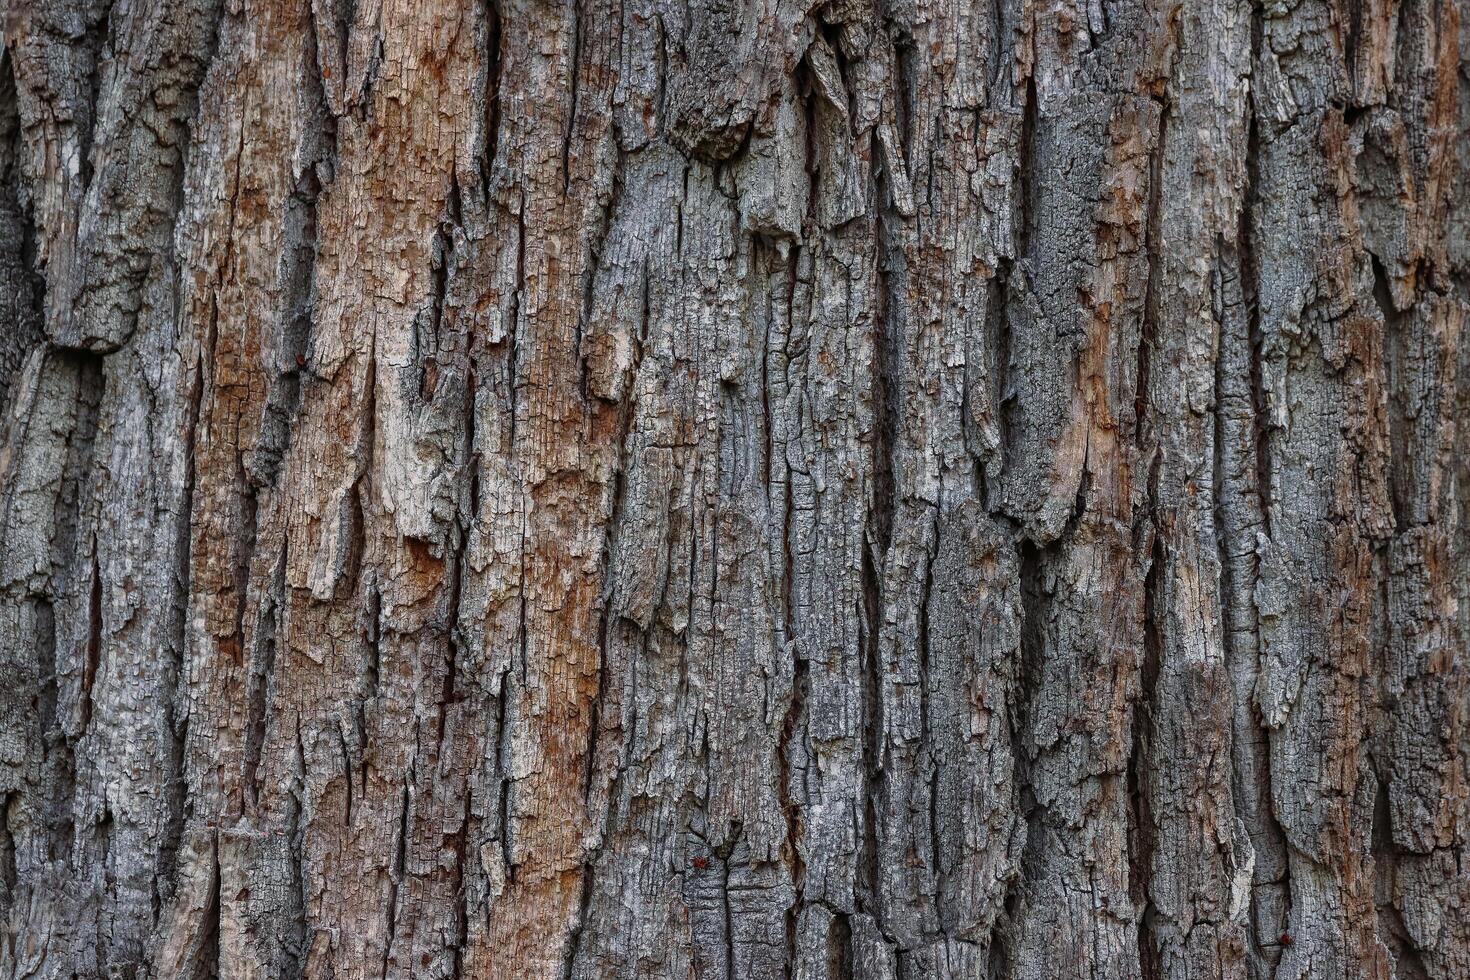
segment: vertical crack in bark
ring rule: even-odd
[[[295,941],[294,948],[300,952],[295,961],[298,967],[304,968],[306,957],[307,915],[310,899],[304,864],[305,828],[304,823],[306,780],[306,757],[300,729],[301,718],[297,713],[294,728],[294,750],[291,767],[286,810],[287,876],[289,884],[287,913],[291,916],[288,926]]]
[[[244,733],[242,782],[244,795],[242,805],[252,810],[259,806],[262,787],[259,773],[269,716],[277,650],[282,638],[281,608],[286,590],[287,546],[283,540],[272,578],[272,587],[269,596],[263,599],[259,620],[258,655],[252,653],[246,681],[246,699],[247,709]]]
[[[1151,894],[1157,831],[1148,786],[1148,775],[1161,761],[1153,758],[1151,751],[1151,727],[1163,652],[1160,621],[1165,601],[1160,578],[1164,572],[1165,559],[1162,536],[1155,527],[1151,532],[1150,562],[1144,585],[1143,653],[1138,696],[1133,711],[1131,745],[1127,774],[1129,832],[1128,837],[1129,889],[1137,920],[1138,963],[1142,980],[1155,980],[1163,976],[1162,949],[1154,930],[1155,911]],[[1150,479],[1150,522],[1155,512],[1157,497],[1157,479]]]
[[[436,753],[442,760],[448,713],[459,702],[458,677],[461,667],[462,630],[461,625],[466,559],[470,533],[468,525],[474,521],[473,515],[467,522],[462,508],[457,506],[450,541],[450,559],[446,570],[447,588],[444,619],[445,663],[436,734]],[[467,422],[461,458],[461,468],[472,469],[478,465],[472,449],[474,442],[474,374],[472,365],[466,365],[470,405],[465,409]],[[475,475],[471,472],[469,497],[474,497]]]
[[[1001,450],[999,474],[1003,475],[1012,465],[1010,454],[1017,440],[1015,411],[1019,394],[1014,388],[1012,356],[1014,316],[1020,312],[1021,291],[1029,288],[1032,259],[1030,253],[1037,181],[1034,172],[1036,131],[1040,108],[1034,79],[1028,74],[1025,80],[1019,143],[1015,168],[1016,186],[1012,206],[1018,215],[1014,225],[1014,259],[1001,263],[1004,279],[997,276],[999,296],[996,305],[996,401]],[[1004,489],[997,479],[992,500],[986,504],[1000,511],[1004,506]]]
[[[353,753],[349,745],[341,722],[339,719],[335,726],[339,749],[342,759],[345,793],[343,826],[349,828],[353,825],[354,799],[353,774]]]
[[[1219,554],[1223,651],[1232,689],[1232,792],[1236,813],[1249,838],[1254,857],[1247,929],[1253,960],[1267,959],[1258,971],[1271,969],[1280,952],[1277,942],[1284,922],[1264,922],[1270,905],[1263,904],[1262,889],[1288,886],[1285,863],[1286,841],[1274,815],[1269,758],[1269,740],[1256,706],[1260,650],[1259,625],[1255,596],[1258,572],[1257,535],[1268,533],[1260,491],[1261,397],[1258,330],[1249,290],[1249,259],[1245,252],[1250,233],[1250,214],[1243,214],[1239,242],[1221,242],[1214,281],[1216,316],[1219,331],[1215,361],[1213,492]]]
[[[1032,541],[1023,537],[1017,541],[1019,588],[1022,604],[1020,653],[1021,661],[1011,715],[1012,782],[1015,787],[1019,818],[1025,825],[1018,872],[1011,877],[1004,901],[1004,911],[992,938],[990,969],[992,980],[1007,980],[1016,974],[1018,965],[1014,937],[1022,899],[1041,867],[1044,832],[1041,827],[1042,814],[1031,781],[1032,754],[1029,734],[1036,693],[1029,682],[1041,677],[1041,662],[1044,656],[1045,640],[1042,624],[1047,612],[1042,550]]]
[[[736,976],[735,940],[730,895],[730,856],[724,855],[721,862],[722,879],[721,896],[724,926],[726,980],[735,980]]]
[[[387,936],[383,948],[382,964],[380,976],[385,980],[389,973],[389,964],[394,962],[393,949],[399,922],[399,895],[406,872],[410,823],[410,807],[411,803],[410,784],[412,771],[405,774],[401,786],[401,800],[393,853],[388,873],[388,889],[385,907],[387,926]]]
[[[931,727],[931,688],[935,681],[931,672],[931,628],[929,607],[934,591],[934,572],[938,535],[936,513],[933,517],[936,529],[931,539],[934,544],[926,551],[923,581],[918,598],[918,634],[919,674],[922,679],[919,702],[920,740],[917,757],[920,762],[920,771],[928,779],[928,823],[929,853],[926,857],[935,885],[935,894],[931,897],[937,904],[942,878],[942,869],[940,856],[939,793],[939,778],[936,768],[934,737]]]
[[[370,338],[365,358],[362,404],[358,420],[357,443],[353,450],[355,466],[353,482],[349,488],[345,508],[348,522],[346,553],[343,559],[344,565],[334,587],[334,593],[340,595],[355,595],[362,580],[368,543],[367,532],[372,516],[369,510],[374,489],[375,461],[378,419],[377,390],[377,338],[375,334]]]
[[[894,102],[895,122],[899,137],[904,167],[912,174],[914,164],[912,148],[917,80],[917,72],[914,41],[910,36],[894,39],[893,47],[894,65],[898,91]]]
[[[80,715],[77,737],[84,735],[89,729],[94,710],[94,686],[101,663],[103,637],[102,580],[96,532],[91,537],[89,552],[91,560],[90,582],[87,609],[88,625],[79,695]]]
[[[17,835],[25,829],[17,822],[20,808],[26,801],[40,815],[41,826],[33,830],[40,848],[50,856],[61,853],[53,834],[56,822],[54,813],[70,780],[71,756],[69,746],[57,716],[58,696],[56,673],[56,623],[54,606],[50,596],[33,597],[35,611],[36,679],[34,698],[31,707],[35,717],[34,732],[39,743],[41,770],[52,776],[51,786],[24,786],[6,793],[4,809],[0,809],[5,848],[3,889],[0,893],[0,921],[8,927],[25,891],[31,890],[30,883],[23,878],[19,858]],[[33,801],[24,800],[28,790],[35,796]]]
[[[1164,264],[1161,243],[1163,176],[1169,123],[1173,108],[1170,100],[1166,100],[1160,112],[1156,148],[1151,155],[1145,236],[1148,271],[1146,280],[1142,326],[1136,358],[1135,375],[1135,392],[1134,445],[1141,455],[1146,452],[1148,422],[1150,417],[1151,358],[1158,343],[1161,297],[1160,281]],[[1149,513],[1154,516],[1157,506],[1157,488],[1150,485]]]
[[[774,427],[770,396],[770,361],[772,345],[771,321],[775,313],[768,309],[764,321],[764,334],[761,340],[760,389],[760,412],[762,424],[762,451],[765,467],[764,478],[765,486],[769,488],[776,475],[776,462],[774,456]],[[790,294],[795,287],[797,252],[800,246],[794,243],[789,250],[789,276],[787,308],[788,323],[790,314]],[[648,285],[648,275],[645,267],[643,282],[644,321],[647,321]],[[756,247],[760,255],[770,262],[771,252],[763,240],[758,239]],[[769,267],[763,262],[758,267],[763,273]],[[773,261],[769,268],[775,270]],[[788,628],[786,635],[791,636]]]
[[[170,657],[165,679],[161,710],[171,741],[167,764],[168,820],[159,862],[161,879],[172,880],[183,833],[193,801],[189,799],[187,779],[187,758],[189,722],[188,693],[185,686],[188,666],[187,619],[192,589],[192,535],[194,503],[197,487],[196,455],[204,392],[204,354],[202,350],[196,357],[189,385],[183,438],[184,454],[183,485],[174,526],[174,546],[175,566],[172,571],[172,592],[168,623]]]
[[[366,713],[367,704],[379,698],[382,654],[382,595],[379,583],[374,579],[365,587],[362,644],[362,662],[360,666],[359,695],[356,699],[355,720],[357,748],[360,753],[366,754],[369,742],[369,730]],[[361,767],[361,795],[367,796],[367,765]],[[279,583],[284,589],[284,559]]]
[[[1001,478],[1007,464],[1007,455],[1012,444],[1012,408],[1015,396],[1011,390],[1011,324],[1010,293],[1012,277],[1017,274],[1015,259],[1001,259],[990,281],[986,315],[987,331],[992,352],[991,381],[992,410],[998,432],[998,445],[992,457],[976,468],[981,483],[979,497],[988,513],[995,517],[1004,517]]]
[[[614,219],[618,212],[625,184],[624,170],[625,152],[620,146],[614,146],[614,168],[609,181],[609,193],[600,201],[599,216],[586,247],[581,276],[580,299],[575,327],[573,348],[578,377],[577,390],[584,403],[589,400],[587,355],[584,344],[591,322],[597,275]]]
[[[470,823],[472,814],[472,791],[467,777],[459,792],[463,802],[463,813],[459,827],[451,842],[451,849],[453,854],[452,873],[454,904],[454,937],[450,948],[451,966],[450,978],[459,980],[463,977],[464,957],[469,941],[469,926],[468,901],[465,870],[469,862],[468,844]]]
[[[245,619],[247,610],[251,563],[257,546],[258,532],[258,497],[255,489],[247,479],[242,461],[237,456],[237,478],[240,489],[237,516],[238,533],[234,542],[233,573],[234,606],[231,638],[226,644],[234,659],[242,660],[247,656]],[[189,517],[182,518],[187,525]]]
[[[790,639],[793,634],[790,613],[792,598],[793,559],[791,541],[792,497],[789,478],[786,482],[782,515],[782,548],[784,563],[781,575],[781,599],[786,619],[784,634],[793,659],[791,696],[781,726],[778,754],[777,792],[787,830],[785,844],[795,891],[793,902],[787,913],[787,939],[789,960],[795,962],[797,952],[796,941],[799,917],[805,902],[806,869],[800,848],[803,826],[801,801],[793,793],[792,783],[795,777],[793,762],[796,740],[804,736],[809,679],[809,664],[797,644]]]
[[[461,627],[470,527],[476,519],[477,507],[470,508],[468,519],[463,503],[456,510],[452,529],[450,560],[446,573],[448,581],[444,620],[445,661],[443,685],[439,701],[439,715],[436,730],[436,755],[442,768],[445,764],[444,746],[449,714],[463,699],[459,689],[464,632]],[[462,470],[469,470],[467,497],[472,501],[477,494],[478,478],[478,459],[474,452],[474,378],[473,357],[467,359],[468,398],[466,432],[460,461]],[[380,664],[373,662],[371,669],[375,685]],[[372,655],[376,661],[379,656],[375,642]]]
[[[561,972],[562,980],[572,980],[576,965],[577,955],[581,948],[582,940],[589,921],[595,884],[595,859],[584,860],[580,869],[581,887],[574,921],[570,929],[564,952],[564,959]]]
[[[590,801],[596,769],[608,684],[608,649],[613,585],[612,572],[616,536],[622,524],[629,449],[629,435],[632,417],[631,401],[624,401],[620,406],[617,438],[617,465],[612,477],[612,485],[599,562],[602,582],[599,603],[597,638],[597,688],[591,707],[582,783],[582,796],[584,803]]]
[[[445,350],[447,339],[444,334],[444,316],[453,247],[453,232],[456,222],[451,213],[458,210],[458,183],[452,173],[449,180],[449,201],[444,218],[436,225],[430,248],[430,257],[428,306],[412,321],[412,358],[417,379],[418,399],[425,404],[432,402],[437,392],[441,370],[440,358],[458,355],[458,350]]]
[[[445,601],[442,626],[444,642],[443,680],[439,700],[435,739],[435,756],[442,761],[449,712],[460,699],[457,685],[461,666],[461,612],[469,531],[478,514],[472,503],[478,492],[478,458],[475,447],[476,400],[475,339],[472,319],[455,318],[454,329],[466,330],[460,323],[470,324],[464,337],[449,335],[446,323],[451,302],[450,281],[459,274],[456,243],[464,227],[463,202],[458,169],[451,163],[444,213],[435,229],[434,244],[432,319],[436,358],[447,358],[454,373],[463,374],[463,381],[453,385],[446,397],[454,400],[463,418],[456,461],[456,483],[463,488],[456,491],[453,518],[447,532],[444,578]],[[421,380],[421,396],[431,400],[438,388],[436,368],[434,380],[425,387]]]
[[[1238,250],[1240,261],[1239,276],[1249,338],[1250,355],[1247,359],[1251,388],[1255,493],[1260,513],[1263,532],[1269,539],[1272,535],[1271,513],[1272,507],[1269,420],[1263,369],[1266,350],[1256,285],[1260,276],[1255,247],[1256,226],[1262,216],[1257,214],[1261,139],[1258,111],[1252,108],[1247,124],[1246,181],[1243,189]],[[1264,37],[1263,14],[1260,6],[1252,3],[1252,79],[1260,74]]]
[[[1373,863],[1376,875],[1374,902],[1377,921],[1377,935],[1391,952],[1395,980],[1429,980],[1432,976],[1420,952],[1419,945],[1404,919],[1395,890],[1401,851],[1394,839],[1390,803],[1390,776],[1384,774],[1378,782],[1373,811],[1372,840]]]
[[[18,822],[20,795],[19,791],[7,791],[0,795],[0,921],[8,921],[19,881],[17,858],[16,826]]]
[[[884,791],[887,777],[884,762],[883,727],[879,649],[882,602],[881,578],[875,562],[877,543],[870,541],[862,556],[862,577],[865,622],[862,639],[864,720],[862,746],[865,782],[863,824],[861,839],[862,859],[856,899],[857,908],[868,913],[881,931],[884,915],[882,899],[880,860],[877,846],[878,800]]]
[[[349,72],[350,64],[349,56],[352,31],[357,19],[359,0],[338,0],[334,27],[338,45],[339,71],[344,99],[350,76]]]
[[[191,980],[216,980],[222,976],[221,938],[223,922],[221,868],[219,852],[219,835],[217,830],[212,835],[210,860],[211,864],[210,883],[201,918],[203,931],[197,940],[198,953],[194,963],[190,964],[193,970]]]
[[[514,883],[516,877],[511,836],[510,797],[512,779],[509,767],[510,745],[510,729],[508,716],[511,685],[514,671],[508,668],[500,674],[497,695],[496,724],[494,736],[496,763],[496,777],[498,782],[497,808],[500,855],[507,882]],[[522,598],[522,624],[519,630],[520,635],[524,635],[524,602]]]
[[[508,439],[510,458],[518,464],[520,449],[517,439],[519,412],[519,336],[526,284],[526,191],[522,185],[516,210],[516,259],[514,287],[505,326],[505,334],[509,415],[508,424]],[[524,586],[524,569],[522,569],[522,590]]]
[[[1231,384],[1243,376],[1249,380],[1249,394],[1234,397],[1240,408],[1220,415],[1223,446],[1236,455],[1234,466],[1227,458],[1224,521],[1228,576],[1226,607],[1231,623],[1228,653],[1234,690],[1233,754],[1234,794],[1238,811],[1249,832],[1255,853],[1250,897],[1252,957],[1260,973],[1273,973],[1285,950],[1281,940],[1292,905],[1291,852],[1277,814],[1271,759],[1271,737],[1258,706],[1258,688],[1262,671],[1261,624],[1256,602],[1259,573],[1258,541],[1273,539],[1273,470],[1271,425],[1266,385],[1267,336],[1261,317],[1259,286],[1262,273],[1256,238],[1272,216],[1262,211],[1262,161],[1265,93],[1256,87],[1248,116],[1246,165],[1238,239],[1233,255],[1239,259],[1234,278],[1239,284],[1238,303],[1226,276],[1223,310],[1239,309],[1240,316],[1223,318],[1219,378]],[[1251,70],[1253,81],[1268,77],[1264,8],[1251,5]]]
[[[318,205],[324,189],[324,174],[329,181],[336,170],[336,120],[330,109],[317,50],[317,33],[314,28],[306,34],[309,68],[302,73],[307,96],[307,110],[301,151],[306,160],[287,200],[281,226],[281,253],[278,276],[281,299],[279,313],[277,358],[270,375],[260,435],[244,463],[251,482],[258,487],[274,487],[283,457],[290,446],[293,424],[300,407],[314,323],[318,237]]]
[[[797,643],[794,613],[795,551],[793,544],[794,501],[791,476],[785,458],[779,468],[776,457],[775,422],[771,402],[771,361],[776,336],[772,328],[777,316],[782,314],[788,331],[793,320],[799,263],[800,244],[792,244],[784,260],[765,242],[759,241],[757,247],[764,260],[759,270],[773,279],[784,274],[784,297],[774,296],[774,288],[768,291],[769,308],[764,319],[760,381],[761,389],[762,449],[765,467],[765,485],[769,492],[779,474],[781,493],[779,504],[780,563],[777,601],[782,654],[791,656],[791,693],[781,724],[777,753],[776,793],[783,812],[786,831],[784,846],[794,888],[794,899],[786,914],[786,938],[789,962],[796,963],[799,919],[805,905],[806,869],[800,846],[804,833],[803,800],[794,788],[798,739],[805,739],[810,666],[801,645]],[[775,308],[784,299],[784,311]]]
[[[1405,318],[1412,314],[1396,310],[1391,297],[1388,275],[1379,257],[1368,250],[1367,254],[1373,278],[1372,295],[1383,321],[1384,335],[1381,346],[1383,362],[1380,368],[1383,382],[1388,391],[1388,421],[1389,446],[1410,448],[1409,420],[1405,418],[1398,395],[1398,382],[1404,368],[1400,346],[1404,341]],[[1407,498],[1412,489],[1405,484],[1412,476],[1412,466],[1393,465],[1389,467],[1389,501],[1395,535],[1402,535],[1408,529]]]
[[[57,631],[56,606],[50,605],[81,586],[71,578],[86,571],[90,593],[95,576],[95,545],[86,529],[92,517],[92,489],[103,461],[98,458],[96,442],[101,425],[101,411],[107,380],[101,355],[49,348],[46,358],[54,358],[74,374],[76,401],[74,422],[66,441],[66,458],[49,563],[53,571],[47,584],[49,613],[42,623],[41,664],[49,663],[49,679],[42,684],[43,703],[48,702],[54,723],[42,738],[48,773],[42,802],[46,816],[45,854],[70,866],[77,848],[74,823],[77,764],[75,746],[86,728],[78,729],[70,713],[76,705],[71,695],[63,695],[57,674]],[[15,513],[15,483],[7,488],[6,513]]]
[[[179,272],[177,225],[186,208],[185,184],[194,147],[193,129],[197,116],[200,89],[218,52],[225,15],[224,0],[212,0],[199,8],[205,19],[201,32],[207,40],[203,50],[196,52],[187,46],[196,39],[185,28],[170,38],[169,50],[152,53],[151,77],[144,76],[155,109],[163,109],[163,119],[153,120],[142,114],[131,126],[148,127],[160,145],[160,175],[167,179],[167,207],[148,206],[136,216],[156,225],[139,229],[142,236],[154,239],[162,255],[164,274],[173,277]],[[125,344],[136,331],[139,311],[154,270],[145,270],[144,276],[131,275],[133,295],[128,301],[132,308],[124,311],[130,323],[120,339]],[[158,185],[133,187],[133,181],[123,178],[118,189],[104,187],[122,198],[166,190]],[[130,142],[131,135],[125,130],[114,137],[119,144]],[[112,106],[126,118],[131,115],[131,105]],[[233,247],[233,235],[226,235],[227,246]],[[178,281],[169,284],[176,298]],[[119,93],[128,91],[127,86],[118,86]],[[116,256],[108,255],[106,259],[116,261]]]
[[[1364,16],[1377,13],[1377,9],[1373,9],[1364,0],[1348,0],[1343,18],[1346,22],[1341,28],[1342,59],[1346,70],[1346,79],[1349,90],[1346,99],[1351,104],[1356,106],[1365,94],[1357,91],[1359,78],[1358,66],[1359,46],[1362,37]],[[1364,7],[1370,7],[1366,12]]]
[[[994,105],[997,101],[997,95],[1006,81],[1005,70],[1014,63],[1014,59],[1006,57],[1013,52],[1013,44],[1007,44],[1008,37],[1014,41],[1015,33],[1013,29],[1008,29],[1007,19],[1005,15],[1008,4],[1005,0],[990,0],[989,43],[989,100]]]
[[[372,93],[382,69],[386,54],[384,37],[382,33],[382,14],[381,5],[373,8],[376,12],[377,20],[372,28],[373,37],[357,90],[347,108],[356,118],[359,123],[364,125],[368,123],[373,104]],[[350,38],[350,30],[355,27],[356,11],[356,0],[352,0],[353,8],[353,19],[348,30],[344,31],[344,38]],[[344,92],[347,87],[344,76]]]
[[[562,194],[566,197],[570,186],[570,152],[573,139],[576,133],[578,105],[580,93],[580,65],[583,40],[582,9],[582,0],[569,0],[567,9],[571,25],[571,44],[568,63],[569,102],[561,149]]]
[[[0,49],[0,285],[4,290],[0,304],[0,414],[0,420],[8,415],[10,386],[37,344],[43,340],[46,280],[37,270],[37,234],[33,206],[26,200],[27,192],[23,163],[26,148],[20,122],[14,58]]]
[[[1036,214],[1037,175],[1035,171],[1036,155],[1036,131],[1040,121],[1040,107],[1036,82],[1029,70],[1024,80],[1024,99],[1022,107],[1021,129],[1017,163],[1017,189],[1014,205],[1017,212],[1016,231],[1016,254],[1019,262],[1028,262]],[[1022,269],[1024,275],[1030,271]]]
[[[615,463],[599,558],[600,588],[597,635],[597,688],[591,705],[581,787],[584,806],[592,803],[608,693],[609,647],[614,584],[612,573],[617,537],[623,525],[625,495],[631,448],[630,439],[636,399],[627,397],[617,405],[618,417],[615,440]],[[585,930],[591,915],[597,864],[612,823],[614,804],[611,784],[602,815],[602,825],[596,829],[596,845],[583,854],[580,870],[581,892],[576,918],[566,946],[562,977],[571,980]],[[618,165],[614,174],[614,194],[604,206],[602,223],[588,256],[581,310],[581,317],[589,317],[593,299],[593,272],[612,223],[620,191],[623,151],[618,147]],[[641,295],[640,318],[629,375],[636,378],[642,353],[641,338],[647,328],[649,313],[649,270],[646,258],[640,285]],[[577,345],[580,394],[587,398],[587,371],[581,348],[581,329],[579,325]]]
[[[686,163],[683,173],[683,182],[681,194],[676,204],[676,227],[674,256],[681,261],[681,274],[684,255],[685,208],[689,198],[689,179],[693,164]]]
[[[870,197],[879,204],[874,226],[875,243],[873,344],[877,362],[872,366],[872,417],[876,422],[871,453],[872,486],[861,567],[864,618],[861,623],[863,724],[862,747],[864,813],[860,847],[863,858],[859,866],[858,908],[868,913],[880,933],[887,937],[878,841],[880,802],[886,791],[882,657],[880,649],[885,598],[883,576],[892,542],[896,509],[895,450],[898,441],[899,407],[896,391],[900,374],[900,337],[894,320],[902,308],[890,270],[898,248],[888,222],[897,220],[891,207],[892,182],[886,173],[877,173]],[[811,200],[816,201],[816,179],[814,175]]]
[[[1162,619],[1168,612],[1163,580],[1166,559],[1159,512],[1162,448],[1152,444],[1158,437],[1150,431],[1154,409],[1151,403],[1150,385],[1161,317],[1160,281],[1164,264],[1162,244],[1162,196],[1168,128],[1173,109],[1172,99],[1165,97],[1161,106],[1155,147],[1150,155],[1144,236],[1148,266],[1135,369],[1133,440],[1139,462],[1148,461],[1146,510],[1135,512],[1134,547],[1142,551],[1147,540],[1148,568],[1143,585],[1143,646],[1137,696],[1132,708],[1131,741],[1127,766],[1129,891],[1137,921],[1138,964],[1143,980],[1155,980],[1163,975],[1161,938],[1154,933],[1155,910],[1152,893],[1157,832],[1149,777],[1160,763],[1152,756],[1152,729],[1163,651]]]
[[[79,154],[79,183],[82,188],[90,187],[93,177],[93,151],[96,134],[97,108],[100,100],[104,57],[108,43],[112,38],[112,15],[117,0],[107,0],[98,8],[92,8],[96,13],[95,19],[88,18],[81,43],[87,54],[86,63],[88,70],[86,112],[84,119],[78,120]]]
[[[498,159],[501,98],[502,33],[499,0],[486,0],[483,4],[485,47],[481,60],[483,65],[482,88],[485,107],[482,141],[481,172],[482,191],[488,200]]]

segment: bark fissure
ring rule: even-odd
[[[1466,745],[1469,472],[1463,459],[1470,99],[1459,0],[1054,4],[591,0],[534,8],[513,4],[56,0],[9,10],[0,75],[0,748],[0,974],[46,978],[718,977],[724,980],[1040,980],[1072,972],[1101,980],[1456,980],[1470,973]]]

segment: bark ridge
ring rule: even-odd
[[[47,978],[590,978],[1462,980],[1470,975],[1470,453],[1470,345],[1460,341],[1470,292],[1470,37],[1459,0],[681,0],[6,0],[0,84],[0,976]]]

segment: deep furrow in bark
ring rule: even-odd
[[[306,0],[284,4],[55,2],[10,10],[0,89],[0,404],[0,823],[0,973],[41,977],[680,977],[765,980],[1037,980],[1071,970],[1103,980],[1335,977],[1451,980],[1470,972],[1466,885],[1467,472],[1455,437],[1466,405],[1464,180],[1470,91],[1451,5],[1129,1],[1068,10],[1034,2],[799,5],[577,0],[573,8]]]

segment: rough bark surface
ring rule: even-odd
[[[204,0],[7,0],[0,30],[0,978],[578,978],[1463,980],[1470,975],[1470,341],[1470,36],[1460,0]]]

